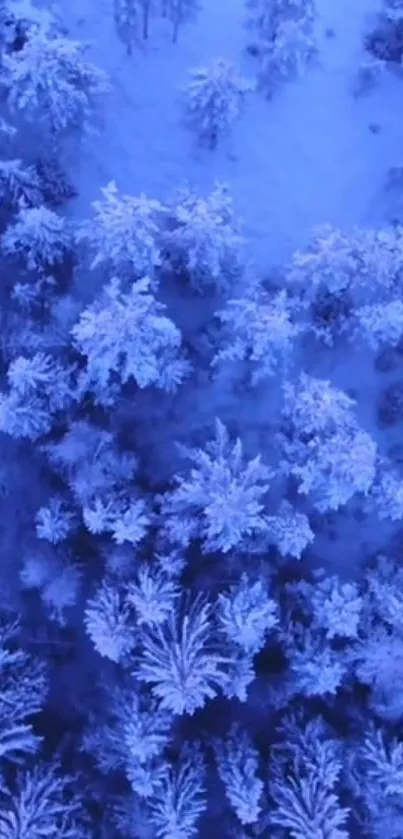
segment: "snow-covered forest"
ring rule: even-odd
[[[403,839],[403,192],[403,0],[64,0],[60,3],[0,0],[0,477],[0,839]]]

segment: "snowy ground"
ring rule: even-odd
[[[376,91],[356,102],[350,91],[363,54],[362,35],[372,14],[379,10],[380,0],[318,0],[319,18],[317,26],[322,66],[310,70],[302,80],[284,86],[270,103],[257,93],[251,97],[230,149],[220,149],[214,153],[197,150],[189,133],[180,125],[181,108],[180,95],[189,69],[221,56],[232,60],[247,74],[254,78],[254,60],[244,57],[248,34],[244,27],[244,0],[206,0],[197,22],[183,28],[177,46],[170,43],[169,33],[152,26],[150,41],[128,57],[114,30],[112,0],[62,0],[62,12],[72,35],[92,42],[89,56],[108,72],[114,88],[105,105],[103,130],[99,139],[82,155],[77,176],[81,193],[76,209],[79,216],[88,216],[90,202],[98,196],[99,188],[113,178],[124,192],[165,198],[186,178],[200,194],[210,189],[216,179],[229,183],[237,213],[243,218],[251,255],[262,272],[287,258],[291,250],[304,244],[315,224],[327,222],[346,227],[353,224],[368,225],[381,222],[386,209],[383,186],[388,168],[403,161],[403,123],[397,103],[401,99],[403,81],[389,72]]]

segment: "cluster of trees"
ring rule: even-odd
[[[282,83],[302,75],[318,58],[315,32],[316,10],[313,0],[246,0],[246,27],[254,33],[254,42],[247,47],[258,63],[257,82],[253,83],[239,75],[232,63],[218,58],[207,67],[198,68],[191,72],[191,77],[185,89],[185,122],[194,129],[200,142],[214,149],[220,136],[228,133],[241,115],[246,95],[255,90],[262,91],[269,99]]]
[[[177,42],[181,27],[188,22],[195,20],[201,8],[199,0],[114,0],[114,19],[117,33],[125,45],[129,56],[133,50],[133,46],[149,39],[151,23],[157,19],[163,19],[170,23],[173,44]]]
[[[198,835],[247,837],[400,839],[403,828],[403,743],[400,727],[403,710],[403,574],[397,542],[386,537],[382,552],[370,555],[354,581],[314,569],[315,543],[349,516],[398,533],[403,519],[403,484],[399,464],[359,422],[360,400],[314,372],[317,353],[363,355],[386,373],[399,371],[403,331],[403,228],[343,231],[327,227],[316,230],[306,250],[294,254],[276,282],[251,277],[243,256],[244,237],[227,188],[219,184],[205,197],[183,188],[168,202],[122,193],[114,182],[103,187],[91,219],[79,224],[67,219],[62,207],[73,191],[59,166],[64,139],[92,129],[97,98],[109,86],[101,71],[84,60],[81,45],[69,40],[57,20],[35,8],[17,3],[1,10],[1,82],[5,90],[0,162],[0,252],[3,267],[0,420],[3,446],[12,438],[20,468],[26,470],[27,491],[38,501],[28,534],[21,535],[20,565],[7,571],[20,582],[19,610],[4,597],[0,603],[0,829],[3,839],[37,839],[113,833],[125,839],[190,839]],[[403,417],[402,381],[389,381],[381,399],[383,419],[396,428]],[[214,110],[217,127],[227,129],[238,108],[240,85],[229,66],[222,65],[233,89],[233,104],[227,113]],[[91,274],[100,285],[94,301],[78,300],[76,278]],[[311,6],[288,1],[287,22],[311,16]],[[30,466],[40,463],[41,488],[32,485]],[[281,26],[273,3],[267,27]],[[213,146],[218,136],[203,128],[203,139]],[[248,436],[258,413],[259,435]],[[34,141],[23,143],[29,128]]]
[[[184,88],[184,123],[194,131],[200,143],[214,150],[219,139],[228,134],[241,115],[246,94],[259,89],[269,98],[283,82],[299,76],[318,58],[315,34],[316,9],[313,0],[246,0],[246,27],[254,33],[254,41],[247,50],[258,59],[257,83],[252,83],[240,75],[232,62],[217,58],[208,65],[190,70],[188,82]],[[130,56],[134,45],[149,37],[150,21],[154,18],[164,18],[170,21],[172,28],[172,41],[176,43],[181,25],[195,19],[201,7],[198,0],[118,0],[114,0],[114,17],[116,29]]]
[[[270,98],[281,83],[304,73],[306,69],[316,61],[318,54],[315,35],[316,6],[314,0],[246,0],[247,15],[246,24],[248,29],[252,31],[254,39],[249,46],[249,52],[258,58],[258,86]]]

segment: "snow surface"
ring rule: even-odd
[[[360,62],[364,59],[363,34],[380,5],[378,0],[317,0],[319,13],[317,28],[321,65],[308,71],[301,80],[284,85],[270,102],[257,92],[251,96],[230,144],[213,152],[196,148],[192,135],[181,124],[181,89],[187,81],[187,71],[220,56],[233,61],[246,76],[255,79],[255,63],[244,51],[251,38],[244,26],[244,0],[206,0],[197,21],[182,28],[177,45],[171,44],[169,31],[152,20],[150,41],[135,48],[132,56],[128,56],[114,29],[112,0],[62,0],[62,13],[72,37],[91,42],[89,57],[108,72],[113,88],[105,103],[101,134],[83,153],[76,171],[80,192],[75,211],[81,218],[89,215],[91,201],[99,197],[99,189],[113,179],[124,192],[165,199],[186,179],[200,195],[212,189],[215,180],[228,182],[237,212],[242,218],[251,256],[260,272],[267,272],[271,265],[286,260],[292,250],[305,244],[314,225],[327,222],[347,228],[355,224],[366,226],[380,222],[388,210],[383,187],[389,167],[402,163],[403,127],[400,111],[395,105],[401,98],[402,80],[388,71],[376,90],[360,100],[353,99],[352,88]]]

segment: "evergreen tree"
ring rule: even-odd
[[[259,755],[248,735],[239,725],[234,724],[225,740],[216,743],[215,752],[218,773],[225,787],[226,795],[233,809],[242,825],[252,825],[257,822],[262,808],[261,801],[264,785],[258,775],[259,761]]]
[[[197,823],[206,806],[204,779],[205,770],[202,756],[196,746],[190,747],[185,745],[182,749],[178,759],[173,765],[165,763],[162,768],[161,779],[150,799],[149,805],[150,821],[154,828],[157,839],[190,839],[198,833]]]
[[[180,190],[174,206],[169,212],[164,240],[168,264],[179,273],[185,272],[191,285],[196,291],[205,294],[213,289],[219,294],[228,292],[242,273],[243,262],[242,255],[244,241],[241,231],[241,225],[235,216],[232,200],[225,185],[218,183],[207,197],[200,198],[187,189]]]
[[[16,438],[27,438],[34,440],[48,433],[51,429],[58,414],[66,411],[73,405],[75,400],[73,383],[71,378],[72,370],[64,367],[50,356],[43,353],[37,353],[30,359],[20,356],[10,364],[7,374],[9,389],[8,393],[0,393],[0,429]]]
[[[183,453],[194,465],[189,474],[176,476],[176,488],[166,494],[162,499],[163,533],[171,543],[187,547],[193,539],[201,539],[205,553],[219,551],[225,553],[240,545],[244,539],[252,535],[267,532],[267,527],[263,514],[264,508],[263,499],[269,488],[272,471],[262,464],[260,456],[248,461],[244,457],[242,443],[239,438],[232,445],[226,427],[217,419],[215,439],[208,443],[205,450],[182,449]]]
[[[189,371],[189,365],[181,355],[181,334],[174,324],[164,313],[164,306],[156,301],[150,291],[150,282],[147,277],[133,283],[127,292],[122,291],[120,279],[114,278],[105,288],[102,296],[81,313],[78,323],[71,329],[76,348],[85,357],[87,366],[86,372],[90,390],[93,383],[97,389],[107,389],[112,379],[117,377],[123,387],[131,378],[141,389],[153,385],[167,391],[174,391]]]
[[[269,791],[275,805],[270,813],[270,824],[274,827],[282,828],[294,839],[311,839],[314,835],[338,839],[348,839],[349,835],[346,828],[349,811],[341,806],[339,795],[340,778],[343,766],[342,757],[336,743],[322,734],[320,725],[313,720],[298,735],[293,728],[284,730],[284,744],[280,746],[277,752],[275,765],[270,767],[270,776],[277,772],[277,779],[269,782]]]
[[[152,629],[144,630],[141,635],[139,656],[135,669],[135,676],[141,681],[151,685],[152,694],[159,700],[159,707],[176,715],[186,714],[193,715],[197,709],[202,708],[208,699],[213,699],[227,681],[227,666],[229,661],[219,650],[212,621],[211,606],[200,598],[192,604],[188,610],[171,612],[167,622]]]
[[[136,197],[128,195],[120,195],[115,182],[110,182],[107,186],[101,189],[102,199],[93,202],[92,206],[95,212],[94,220],[84,222],[77,234],[77,240],[86,244],[94,256],[91,267],[106,265],[121,276],[128,276],[131,280],[145,276],[153,276],[155,268],[159,266],[161,261],[160,246],[161,226],[166,210],[160,202],[143,195]]]
[[[64,218],[42,205],[37,207],[21,207],[14,221],[3,234],[1,241],[2,248],[6,254],[21,254],[29,270],[38,272],[48,270],[63,262],[67,258],[72,245],[72,237],[68,224]]]
[[[245,79],[237,75],[235,68],[232,64],[222,59],[217,59],[209,67],[197,69],[190,71],[191,79],[185,90],[185,122],[196,134],[200,143],[207,145],[211,150],[215,149],[221,137],[229,134],[236,121],[240,118],[246,94],[253,90],[253,86]]]
[[[57,143],[60,135],[77,128],[88,130],[92,116],[94,104],[100,96],[110,89],[103,71],[84,59],[84,48],[81,43],[66,38],[60,35],[52,35],[44,26],[37,29],[31,31],[21,50],[3,56],[3,73],[1,82],[7,93],[7,99],[12,112],[21,114],[25,121],[29,124],[43,129],[47,140]]]

